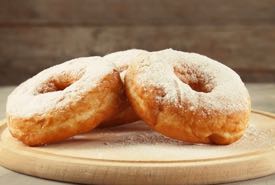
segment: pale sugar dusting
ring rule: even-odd
[[[51,110],[60,110],[81,98],[82,98],[83,93],[87,92],[90,89],[97,86],[100,82],[103,77],[112,72],[114,68],[113,64],[105,61],[100,57],[87,57],[81,58],[74,59],[64,63],[54,66],[43,71],[21,84],[9,95],[7,103],[7,114],[11,116],[14,115],[22,117],[31,117],[38,114],[39,115],[44,114]],[[63,90],[43,93],[39,92],[42,87],[47,91],[48,82],[55,78],[60,78],[60,76],[71,78],[77,78],[75,82]]]
[[[114,63],[117,68],[118,68],[120,72],[125,71],[128,67],[135,59],[137,57],[141,54],[146,53],[146,51],[145,50],[137,49],[130,49],[128,50],[115,52],[104,56],[103,58],[108,61]]]
[[[192,111],[203,107],[210,111],[214,111],[217,110],[229,113],[244,110],[248,110],[250,106],[249,94],[238,74],[226,66],[216,61],[201,55],[193,53],[189,53],[168,49],[160,51],[153,52],[145,57],[143,61],[137,64],[138,68],[137,76],[136,80],[140,86],[149,92],[152,87],[162,89],[165,93],[165,95],[160,97],[156,97],[157,101],[170,102],[176,106],[181,107],[182,102],[188,102]],[[198,92],[194,90],[187,84],[181,81],[175,73],[174,68],[180,69],[187,77],[190,82],[195,83],[199,81],[203,81],[205,88],[211,92]]]

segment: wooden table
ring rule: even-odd
[[[252,103],[253,109],[257,109],[271,112],[275,113],[275,84],[247,84],[250,94],[252,98]],[[66,183],[51,181],[29,176],[17,173],[6,169],[0,166],[0,184],[18,185],[41,184],[41,185],[48,184],[52,185],[65,184],[70,184]],[[257,179],[240,182],[230,183],[226,185],[263,185],[261,184],[268,185],[275,185],[275,174]],[[4,118],[5,112],[5,107],[7,95],[11,92],[14,87],[0,87],[0,119]]]

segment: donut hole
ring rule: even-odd
[[[177,77],[184,83],[190,86],[194,91],[199,92],[208,93],[212,91],[213,87],[212,83],[209,81],[205,74],[201,74],[196,71],[185,66],[186,67],[174,67],[174,72]]]
[[[80,77],[75,77],[68,75],[64,74],[66,75],[63,75],[55,77],[49,79],[40,86],[37,91],[39,95],[40,94],[43,94],[53,92],[62,91],[73,84],[74,83],[80,79]]]

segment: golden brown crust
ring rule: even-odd
[[[194,111],[190,110],[188,102],[183,101],[180,108],[174,104],[162,101],[163,102],[156,101],[156,97],[159,97],[165,94],[161,88],[149,87],[150,86],[145,87],[138,84],[138,64],[136,63],[131,65],[126,74],[125,81],[126,94],[133,108],[136,112],[150,127],[166,136],[176,139],[193,143],[229,144],[238,140],[243,134],[247,126],[250,112],[250,107],[241,111],[234,111],[230,113],[224,112],[222,110],[212,111],[211,114],[206,112],[210,112],[203,107]],[[250,102],[250,97],[243,97],[249,99],[248,102]]]
[[[123,96],[121,96],[121,100],[118,113],[109,119],[100,124],[99,127],[109,127],[116,126],[133,122],[140,120],[138,116],[132,108],[125,94],[125,91],[123,87]],[[127,70],[129,65],[133,62],[137,62],[136,60],[140,58],[138,56],[144,55],[143,54],[147,53],[147,51],[138,49],[129,49],[131,50],[120,51],[109,54],[104,57],[104,58],[110,62],[114,63],[116,67],[117,67],[123,82],[124,82],[124,75]]]
[[[82,96],[80,100],[76,101],[60,110],[53,109],[45,114],[31,116],[33,117],[23,118],[19,116],[8,114],[8,123],[9,129],[12,135],[24,143],[30,146],[35,146],[58,142],[75,135],[89,131],[97,126],[98,124],[116,114],[119,106],[119,99],[121,95],[122,83],[117,71],[114,70],[103,77],[103,79],[94,88],[90,89]]]
[[[100,128],[116,126],[120,125],[134,122],[140,120],[140,119],[134,111],[131,106],[128,100],[125,96],[126,95],[122,95],[120,105],[118,109],[118,113],[100,124],[99,126]]]

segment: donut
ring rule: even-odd
[[[128,69],[125,78],[125,86],[127,96],[134,110],[151,128],[160,133],[171,138],[191,143],[216,144],[224,145],[232,143],[238,140],[243,134],[247,127],[251,108],[250,96],[239,75],[228,67],[210,58],[194,53],[189,53],[168,49],[143,55],[139,62],[134,62]]]
[[[117,69],[120,73],[121,79],[123,83],[124,81],[124,77],[128,68],[128,67],[138,56],[143,54],[147,52],[145,50],[137,49],[128,49],[130,50],[120,51],[116,52],[105,55],[104,58],[105,60],[113,63],[117,68]],[[121,102],[118,114],[117,114],[99,125],[99,127],[106,127],[115,126],[123,124],[125,124],[137,121],[140,119],[136,114],[131,107],[125,94],[124,92],[123,95],[121,99]]]
[[[43,71],[21,84],[8,96],[7,107],[8,129],[13,136],[27,145],[32,146],[37,146],[61,141],[77,134],[87,132],[94,128],[103,121],[116,114],[120,102],[121,90],[123,85],[118,72],[113,64],[106,62],[100,57],[89,57],[85,58],[79,58],[54,66]]]

